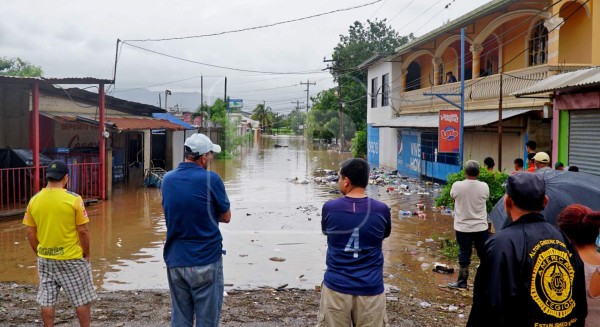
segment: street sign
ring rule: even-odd
[[[242,109],[243,107],[243,99],[228,99],[229,107],[229,109]]]
[[[438,149],[438,153],[459,153],[460,149],[460,112],[459,110],[440,110],[439,115]]]

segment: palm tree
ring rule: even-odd
[[[272,124],[272,115],[271,108],[267,106],[266,108],[264,104],[257,104],[256,108],[253,111],[253,115],[250,117],[254,120],[255,120],[259,121],[263,130],[266,131],[268,126]]]

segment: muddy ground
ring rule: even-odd
[[[315,326],[319,300],[319,293],[313,290],[284,289],[279,291],[272,289],[260,289],[251,291],[230,290],[224,300],[221,322],[221,326]],[[121,291],[99,292],[100,300],[92,305],[92,326],[168,326],[170,317],[170,298],[167,290],[144,290],[142,291]],[[465,326],[471,299],[468,295],[452,294],[449,298],[454,298],[456,303],[444,303],[414,298],[397,290],[393,290],[388,293],[387,310],[391,326]],[[0,283],[0,326],[41,326],[41,321],[38,307],[35,301],[37,285],[20,285],[13,283]],[[63,294],[57,308],[55,321],[57,326],[78,326],[74,311],[70,308]]]

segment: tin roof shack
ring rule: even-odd
[[[157,165],[169,170],[183,159],[183,143],[187,126],[161,119],[153,118],[152,114],[166,112],[160,108],[104,95],[104,84],[109,84],[113,81],[93,79],[59,79],[0,77],[0,148],[30,148],[35,153],[43,153],[53,158],[60,158],[81,169],[85,166],[87,173],[86,185],[73,189],[85,196],[103,199],[110,197],[113,181],[118,182],[127,181],[138,176],[142,177],[145,170]],[[76,88],[64,88],[59,85],[72,84],[82,84],[98,82],[98,93]],[[43,179],[35,184],[43,185]],[[39,168],[37,175],[42,177]]]

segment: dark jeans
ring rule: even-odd
[[[488,230],[478,232],[464,232],[456,231],[456,238],[459,248],[458,261],[460,265],[469,265],[471,262],[472,248],[474,244],[477,254],[477,255],[481,261],[484,254],[484,245],[488,237]]]

